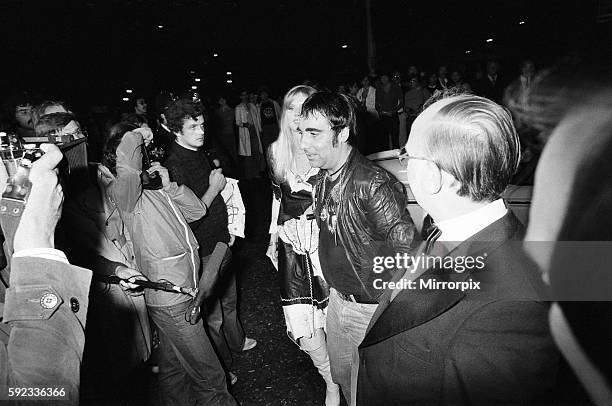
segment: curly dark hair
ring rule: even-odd
[[[198,116],[204,115],[204,108],[202,104],[189,99],[183,98],[170,103],[164,113],[167,123],[168,128],[174,133],[180,132],[182,130],[185,120],[190,118],[196,120]]]

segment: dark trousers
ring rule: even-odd
[[[158,330],[160,337],[160,344],[159,381],[162,405],[237,405],[235,399],[229,394],[224,371],[207,335],[202,321],[193,325],[185,320],[185,314],[191,302],[188,300],[175,305],[160,307],[148,306],[149,313]]]
[[[278,138],[279,134],[279,129],[278,124],[274,123],[272,124],[264,124],[262,127],[262,142],[263,146],[264,156],[267,156],[267,152],[270,145]]]
[[[207,302],[207,329],[210,337],[220,358],[228,369],[231,368],[232,360],[232,352],[240,352],[244,344],[245,334],[241,323],[238,316],[237,301],[236,276],[230,266],[231,258],[231,251],[227,250],[220,269],[221,275],[214,290],[214,294]],[[209,260],[210,256],[206,256],[201,259],[202,266],[204,269]]]
[[[399,120],[398,115],[387,116],[381,114],[380,118],[381,136],[381,143],[387,150],[387,145],[391,149],[399,148]]]

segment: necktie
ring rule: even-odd
[[[434,244],[439,237],[441,236],[442,232],[438,227],[433,224],[432,223],[429,229],[429,234],[425,242],[425,247],[423,252],[427,255],[431,254]]]

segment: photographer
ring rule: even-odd
[[[11,264],[10,285],[7,290],[4,303],[0,303],[3,311],[3,322],[0,326],[0,339],[3,343],[0,347],[0,400],[11,399],[33,399],[20,396],[15,398],[15,388],[39,388],[37,399],[68,399],[71,404],[78,404],[80,365],[84,344],[84,337],[91,272],[69,264],[63,252],[54,248],[54,232],[61,213],[63,193],[54,169],[63,157],[57,146],[42,144],[41,149],[46,153],[32,167],[29,176],[32,186],[31,192],[14,236],[14,251]],[[0,182],[6,183],[7,174],[4,166],[0,164]],[[3,284],[0,290],[6,290]]]
[[[206,206],[190,189],[169,181],[168,171],[157,163],[147,170],[143,165],[143,146],[153,138],[151,132],[142,128],[134,129],[130,124],[120,123],[111,128],[104,150],[103,164],[108,181],[106,191],[107,196],[115,205],[133,240],[136,264],[147,278],[153,281],[165,280],[183,288],[196,288],[200,260],[197,241],[188,224],[206,215]],[[228,393],[224,372],[201,322],[192,324],[185,319],[192,303],[191,296],[173,292],[146,290],[145,301],[151,318],[160,334],[160,364],[159,381],[162,403],[170,405],[187,403],[186,397],[196,400],[197,404],[236,405],[235,399]],[[149,178],[148,186],[142,178],[152,177],[155,171],[163,182],[157,189]]]

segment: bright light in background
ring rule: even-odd
[[[191,86],[192,91],[193,90],[197,90],[198,87],[194,85],[195,86]]]
[[[226,83],[230,84],[234,82],[230,79],[229,79],[225,81],[227,82]]]
[[[465,54],[470,54],[471,52],[471,50],[467,50],[466,49]]]
[[[196,71],[192,70],[191,69],[190,74],[195,74],[195,72]]]
[[[125,97],[121,99],[126,102],[130,100],[129,99],[128,97]]]
[[[132,89],[126,89],[126,93],[131,94],[133,92]]]
[[[226,74],[227,75],[232,75],[232,72],[231,71],[227,71]]]
[[[202,80],[199,78],[195,78],[194,80],[195,82],[199,82]]]
[[[349,48],[348,47],[348,45],[344,44],[340,47],[343,49]]]
[[[163,29],[165,27],[162,25],[158,25],[159,30],[160,29]]]
[[[216,52],[215,54],[214,52],[213,57],[218,57],[219,56]]]
[[[485,41],[488,43],[493,42],[493,38],[490,38]]]
[[[519,25],[521,25],[525,24],[525,21],[521,21],[520,20]]]

